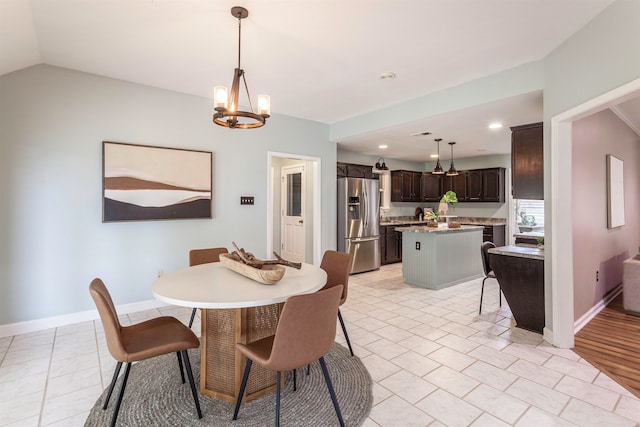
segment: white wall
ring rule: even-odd
[[[0,195],[0,325],[93,309],[87,288],[93,277],[101,277],[109,287],[117,305],[153,299],[149,288],[159,268],[167,272],[188,266],[188,250],[199,247],[231,246],[232,240],[260,256],[265,256],[267,223],[267,151],[285,152],[322,158],[322,249],[335,248],[335,181],[336,145],[328,141],[328,125],[273,114],[264,128],[252,130],[232,130],[212,125],[212,100],[138,85],[41,64],[0,77]],[[214,151],[213,219],[115,223],[101,223],[102,158],[101,145],[102,140]],[[255,206],[240,206],[239,198],[244,195],[255,195]]]

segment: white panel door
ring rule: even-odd
[[[283,167],[281,177],[282,199],[281,214],[281,238],[282,246],[280,255],[287,260],[297,262],[304,262],[305,256],[305,232],[304,223],[305,191],[305,169],[304,165],[296,166]]]

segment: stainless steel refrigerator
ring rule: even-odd
[[[379,216],[379,180],[358,178],[339,178],[337,191],[338,197],[337,205],[338,211],[338,250],[352,254],[354,258],[352,273],[356,273],[378,269],[381,261],[380,255]]]

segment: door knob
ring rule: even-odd
[[[302,224],[303,222],[303,220],[299,220],[299,223]]]

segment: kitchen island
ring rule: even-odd
[[[402,232],[403,274],[406,283],[432,289],[441,289],[483,276],[481,256],[481,249],[483,230],[483,226],[463,226],[459,228],[448,228],[444,223],[438,228],[422,226],[396,227],[396,231]]]

